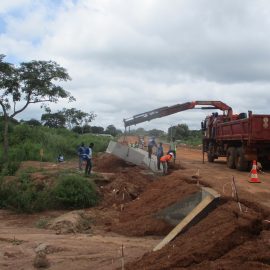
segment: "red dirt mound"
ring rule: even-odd
[[[110,154],[106,153],[98,156],[95,160],[94,167],[96,171],[103,172],[119,172],[123,171],[124,168],[128,168],[133,167],[136,165],[129,164],[125,162],[125,161]]]
[[[169,232],[172,228],[170,225],[159,219],[156,219],[154,216],[158,211],[172,204],[185,198],[194,193],[198,192],[198,187],[194,184],[187,184],[184,180],[172,173],[170,176],[165,177],[161,177],[153,182],[145,188],[143,193],[135,200],[125,205],[124,209],[120,216],[120,220],[119,224],[115,224],[112,228],[113,231],[120,232],[123,234],[131,236],[156,235],[163,235]]]
[[[97,180],[96,182],[100,187],[100,191],[103,198],[101,204],[104,207],[108,207],[115,206],[120,208],[122,205],[135,199],[142,193],[147,185],[153,181],[154,177],[155,176],[147,174],[145,169],[137,166],[131,165],[120,159],[111,155],[107,154],[103,154],[97,158],[94,169],[98,173],[102,173],[106,172],[102,177],[106,176],[106,181],[102,181]]]
[[[248,209],[248,212],[241,214],[238,211],[236,203],[231,201],[225,203],[217,208],[198,224],[190,228],[186,233],[182,234],[162,249],[158,251],[146,254],[137,262],[128,265],[126,269],[145,269],[149,270],[170,269],[237,269],[244,269],[239,267],[244,262],[246,269],[268,269],[270,256],[269,246],[269,242],[261,248],[252,250],[252,245],[258,246],[267,241],[268,232],[259,236],[261,228],[260,215],[256,214],[252,209]],[[249,259],[246,257],[247,253],[252,255]],[[265,268],[260,267],[266,262]],[[219,263],[225,267],[218,267]],[[251,249],[247,251],[250,246]],[[247,268],[249,266],[254,268]]]

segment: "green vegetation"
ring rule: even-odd
[[[202,134],[200,130],[189,130],[188,136],[182,139],[181,142],[182,143],[183,143],[190,146],[198,146],[202,144]]]
[[[50,221],[50,219],[45,217],[40,218],[38,221],[37,221],[35,225],[37,226],[35,227],[42,229],[46,228],[48,224]]]
[[[95,144],[94,149],[94,153],[105,151],[110,138],[102,136],[87,134],[80,135],[68,130],[64,128],[52,128],[41,126],[30,126],[25,123],[20,124],[16,123],[10,123],[10,144],[8,161],[3,162],[3,150],[0,150],[0,182],[0,208],[6,208],[13,209],[19,212],[30,212],[42,211],[48,209],[69,209],[90,207],[94,205],[98,202],[98,198],[95,187],[91,181],[81,176],[73,169],[66,170],[63,172],[48,172],[43,169],[33,168],[29,168],[25,170],[20,174],[16,173],[19,167],[21,161],[31,160],[36,161],[47,161],[56,162],[56,158],[60,153],[64,155],[65,159],[77,158],[77,148],[83,141],[87,146],[91,141]],[[53,179],[54,182],[33,181],[31,176],[35,171],[45,176],[49,176],[48,179]],[[41,158],[41,148],[44,154]],[[5,176],[13,176],[11,179]]]
[[[98,196],[94,185],[91,179],[85,178],[74,172],[67,171],[59,172],[52,177],[53,181],[34,181],[31,177],[31,172],[23,171],[19,176],[12,179],[7,179],[1,176],[0,185],[0,208],[7,208],[15,210],[19,212],[25,212],[29,213],[51,209],[75,209],[91,207],[98,203]]]
[[[139,137],[149,136],[153,136],[157,138],[159,138],[160,141],[165,142],[170,142],[172,137],[174,137],[178,143],[181,143],[186,144],[192,146],[197,146],[202,144],[202,135],[201,130],[189,130],[189,128],[187,124],[178,124],[180,125],[172,126],[168,129],[168,134],[161,130],[155,129],[154,129],[147,131],[142,128],[139,128],[135,130],[131,130],[130,135],[134,135]]]
[[[54,188],[52,192],[55,203],[59,208],[84,208],[92,206],[96,204],[98,200],[97,195],[93,186],[88,180],[83,177],[79,177],[75,175],[67,175],[61,177]]]
[[[0,76],[1,80],[0,85],[1,92],[0,101],[0,107],[2,110],[3,119],[4,123],[2,131],[3,131],[3,142],[4,160],[7,160],[9,149],[9,124],[14,118],[14,117],[22,112],[31,104],[37,103],[41,104],[41,107],[47,107],[49,110],[48,103],[56,103],[61,99],[67,98],[70,101],[75,101],[74,97],[60,85],[58,83],[62,81],[66,81],[71,79],[66,70],[54,61],[39,61],[23,62],[18,65],[14,65],[4,61],[5,55],[0,54]]]
[[[83,142],[87,145],[91,142],[95,143],[94,150],[95,153],[105,151],[110,138],[103,136],[98,136],[90,134],[86,134],[80,135],[68,130],[64,128],[57,128],[57,129],[41,126],[30,126],[26,124],[11,125],[13,126],[10,130],[10,146],[8,159],[9,161],[4,167],[8,167],[5,174],[9,175],[13,175],[15,171],[15,167],[18,166],[18,162],[28,160],[41,160],[40,150],[43,149],[42,161],[49,161],[54,162],[60,153],[64,155],[65,159],[73,158],[77,156],[77,147]],[[3,160],[3,152],[1,148],[0,153],[0,160]],[[2,171],[3,169],[3,163],[2,165]]]

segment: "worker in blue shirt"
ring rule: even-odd
[[[88,146],[85,150],[85,156],[86,164],[85,171],[85,175],[89,175],[91,174],[92,166],[93,166],[92,159],[93,150],[94,144],[92,143],[90,143],[89,148]]]
[[[157,150],[157,154],[156,152],[157,158],[157,166],[158,170],[162,169],[160,167],[160,159],[164,154],[163,145],[162,147],[162,142],[160,142],[158,147]]]

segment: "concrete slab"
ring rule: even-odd
[[[220,194],[219,194],[214,190],[210,188],[202,187],[201,190],[196,193],[195,193],[184,199],[179,201],[168,207],[163,209],[156,214],[157,219],[158,218],[163,219],[170,224],[175,226],[191,212],[204,198],[210,195],[212,197],[216,199],[220,197]]]
[[[110,153],[120,158],[137,165],[141,165],[147,167],[154,172],[162,172],[157,170],[157,159],[155,155],[154,154],[150,160],[148,157],[148,152],[142,149],[130,147],[126,145],[117,142],[111,141],[110,142],[105,152]]]
[[[106,152],[109,153],[110,153],[120,158],[137,165],[144,165],[143,161],[144,157],[144,155],[133,148],[129,147],[126,145],[112,141],[111,141],[108,146]]]

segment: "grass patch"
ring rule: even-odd
[[[46,228],[51,219],[49,218],[43,217],[39,219],[35,224],[36,227],[42,229]]]

